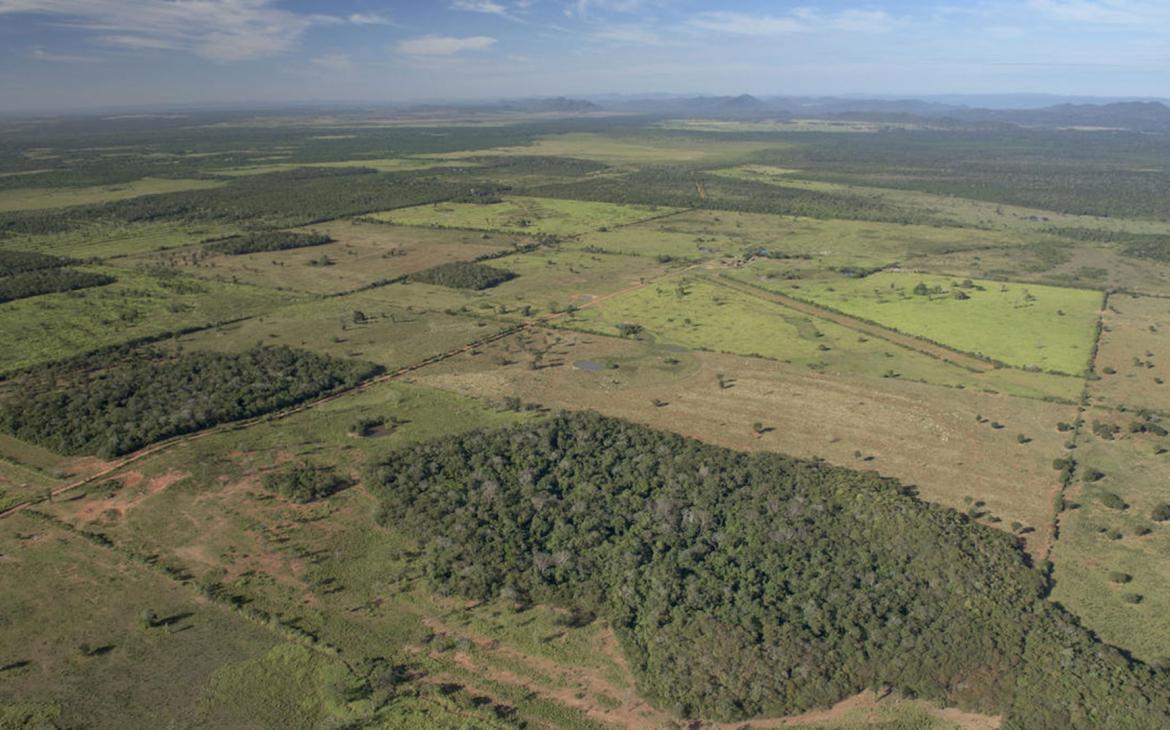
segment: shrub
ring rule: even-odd
[[[1118,584],[1125,584],[1132,581],[1132,576],[1126,573],[1118,571],[1111,571],[1109,574],[1109,581]]]
[[[1154,521],[1163,522],[1170,520],[1170,503],[1162,502],[1155,506],[1152,510],[1151,517]]]
[[[264,476],[262,483],[266,489],[279,495],[290,501],[298,503],[308,503],[328,496],[344,486],[344,481],[335,474],[332,467],[319,466],[304,462]]]
[[[1111,509],[1122,510],[1126,509],[1128,506],[1124,500],[1117,494],[1110,492],[1103,492],[1099,499],[1103,505]]]

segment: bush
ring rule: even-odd
[[[1100,495],[1100,500],[1103,505],[1111,509],[1120,510],[1125,510],[1128,506],[1124,500],[1117,494],[1110,492],[1105,492]]]
[[[1155,506],[1152,510],[1151,517],[1154,521],[1163,522],[1170,520],[1170,504],[1163,502]]]
[[[1126,573],[1117,571],[1113,571],[1109,573],[1109,581],[1118,584],[1125,584],[1132,581],[1132,576]]]
[[[266,489],[296,503],[308,503],[328,496],[344,486],[344,481],[335,474],[332,467],[317,466],[310,463],[304,462],[264,476],[261,482]]]
[[[333,242],[332,238],[326,234],[285,231],[270,231],[230,237],[204,243],[204,249],[210,252],[231,255],[240,255],[261,252],[277,251],[321,245]]]

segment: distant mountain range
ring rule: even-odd
[[[962,126],[1010,125],[1052,128],[1103,128],[1155,133],[1170,133],[1170,107],[1160,101],[1112,101],[1105,103],[1065,103],[1036,107],[1010,107],[988,108],[921,99],[826,97],[759,97],[743,94],[738,96],[652,97],[600,97],[589,100],[562,97],[505,101],[477,104],[428,105],[409,108],[414,113],[457,110],[490,113],[524,112],[533,113],[581,114],[612,112],[674,117],[747,120],[811,118],[894,123],[917,122],[949,127]],[[1026,97],[1035,101],[1060,97]]]

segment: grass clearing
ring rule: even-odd
[[[332,294],[350,291],[415,272],[443,263],[473,259],[511,248],[516,242],[512,237],[494,236],[484,240],[477,234],[460,231],[439,231],[347,221],[336,221],[295,230],[327,234],[336,240],[332,243],[273,252],[262,252],[233,256],[205,256],[197,247],[117,260],[118,265],[134,268],[160,266],[197,277],[225,282],[241,282],[274,289],[320,294]]]
[[[951,277],[898,272],[880,272],[864,278],[809,282],[761,281],[762,285],[798,298],[967,352],[978,354],[1015,366],[1077,375],[1085,370],[1092,347],[1096,317],[1103,295],[1092,291],[979,280],[967,285]]]
[[[371,168],[381,172],[392,172],[441,168],[474,166],[473,162],[434,160],[412,158],[381,158],[379,159],[363,159],[323,162],[297,162],[261,164],[213,169],[206,171],[210,174],[232,177],[266,174],[304,168]]]
[[[1138,297],[1122,294],[1110,295],[1108,306],[1102,316],[1103,329],[1094,370],[1101,379],[1090,383],[1090,393],[1095,404],[1170,411],[1170,339],[1170,299],[1157,297]]]
[[[713,256],[741,256],[763,251],[772,256],[790,258],[775,265],[814,267],[828,269],[851,267],[866,269],[890,265],[905,258],[922,254],[1008,244],[1015,239],[1002,233],[978,231],[968,229],[839,220],[826,220],[786,216],[718,211],[688,211],[669,217],[625,227],[617,231],[587,234],[571,244],[578,247],[591,246],[618,253],[657,256],[666,255],[687,258],[709,258]]]
[[[639,324],[654,341],[719,352],[760,356],[825,373],[839,373],[881,378],[900,378],[956,387],[993,389],[1036,398],[1051,397],[1074,399],[1080,391],[1081,381],[1040,373],[1012,373],[993,370],[977,373],[849,327],[696,277],[683,276],[660,280],[619,295],[574,314],[564,325],[611,336],[619,335],[618,324]]]
[[[1151,520],[1152,507],[1170,500],[1166,479],[1169,454],[1156,454],[1158,449],[1170,446],[1170,439],[1150,434],[1128,434],[1125,427],[1135,418],[1102,409],[1090,409],[1075,452],[1080,476],[1093,469],[1105,475],[1092,483],[1076,480],[1066,498],[1078,506],[1063,513],[1060,538],[1054,546],[1055,588],[1051,597],[1066,606],[1106,642],[1128,650],[1140,660],[1148,662],[1170,657],[1170,567],[1165,558],[1170,549],[1170,525]],[[1095,421],[1117,425],[1123,430],[1114,440],[1107,440],[1093,434],[1090,425]],[[1101,501],[1106,492],[1116,494],[1129,506],[1123,510],[1110,508]],[[1112,579],[1113,572],[1132,577],[1127,583]],[[1125,593],[1141,596],[1139,603],[1126,602]]]
[[[0,248],[33,251],[49,254],[79,258],[112,258],[147,253],[184,246],[215,238],[223,238],[241,233],[237,226],[217,224],[196,224],[172,222],[146,223],[115,223],[98,221],[66,233],[40,236],[14,236],[0,239]]]
[[[146,195],[205,189],[223,186],[223,181],[196,179],[172,179],[147,177],[130,183],[84,187],[42,188],[22,188],[0,191],[0,213],[24,210],[37,210],[111,202]]]
[[[136,339],[224,321],[258,313],[296,300],[295,296],[255,287],[197,280],[183,276],[159,276],[107,267],[82,268],[112,275],[118,280],[107,286],[18,300],[0,305],[0,341],[23,344],[18,348],[9,348],[0,353],[0,373]]]
[[[372,214],[372,219],[400,225],[497,231],[526,235],[544,234],[570,236],[604,228],[613,228],[672,213],[679,209],[654,206],[626,205],[547,198],[509,197],[500,202],[488,204],[464,203],[438,203]]]
[[[577,158],[617,165],[652,163],[675,163],[732,164],[749,159],[763,150],[783,148],[787,144],[777,141],[738,141],[713,139],[707,136],[690,138],[672,134],[643,134],[629,137],[595,133],[568,133],[542,137],[530,145],[496,148],[466,152],[447,153],[433,157],[453,159],[496,155],[549,156]]]
[[[233,352],[243,350],[258,343],[299,347],[334,356],[364,359],[393,369],[405,366],[495,333],[502,327],[500,323],[433,312],[418,311],[401,305],[381,289],[325,299],[301,302],[270,311],[251,319],[181,336],[177,342],[184,348]],[[360,312],[364,319],[356,321],[355,312]]]

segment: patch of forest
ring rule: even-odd
[[[205,242],[204,249],[210,252],[231,255],[240,255],[261,252],[285,250],[326,244],[335,240],[326,234],[285,231],[267,231],[247,234]]]
[[[59,257],[35,252],[8,250],[0,250],[0,277],[44,269],[55,268],[67,265],[71,261]]]
[[[477,432],[399,450],[372,468],[367,484],[380,498],[379,521],[410,532],[421,542],[430,579],[439,589],[478,599],[503,597],[521,604],[545,602],[603,615],[613,624],[643,693],[676,714],[726,720],[795,713],[826,706],[867,688],[886,687],[963,708],[1004,715],[1006,728],[1166,727],[1170,722],[1170,680],[1099,641],[1058,606],[1047,602],[1044,574],[1028,566],[1013,536],[972,522],[959,512],[920,501],[891,479],[774,454],[744,454],[593,414],[575,414],[503,430]]]
[[[117,280],[113,277],[105,274],[75,270],[68,268],[51,268],[0,277],[0,303],[44,294],[62,292],[111,284]]]
[[[21,374],[0,405],[0,430],[62,454],[91,454],[108,457],[125,454],[164,439],[232,421],[253,417],[297,404],[333,390],[350,387],[381,372],[381,367],[368,362],[340,359],[287,347],[256,347],[241,353],[192,352],[169,358],[153,348],[131,351],[113,350]]]
[[[474,262],[449,262],[410,275],[411,281],[453,288],[479,290],[490,288],[511,280],[517,276],[514,272]]]

